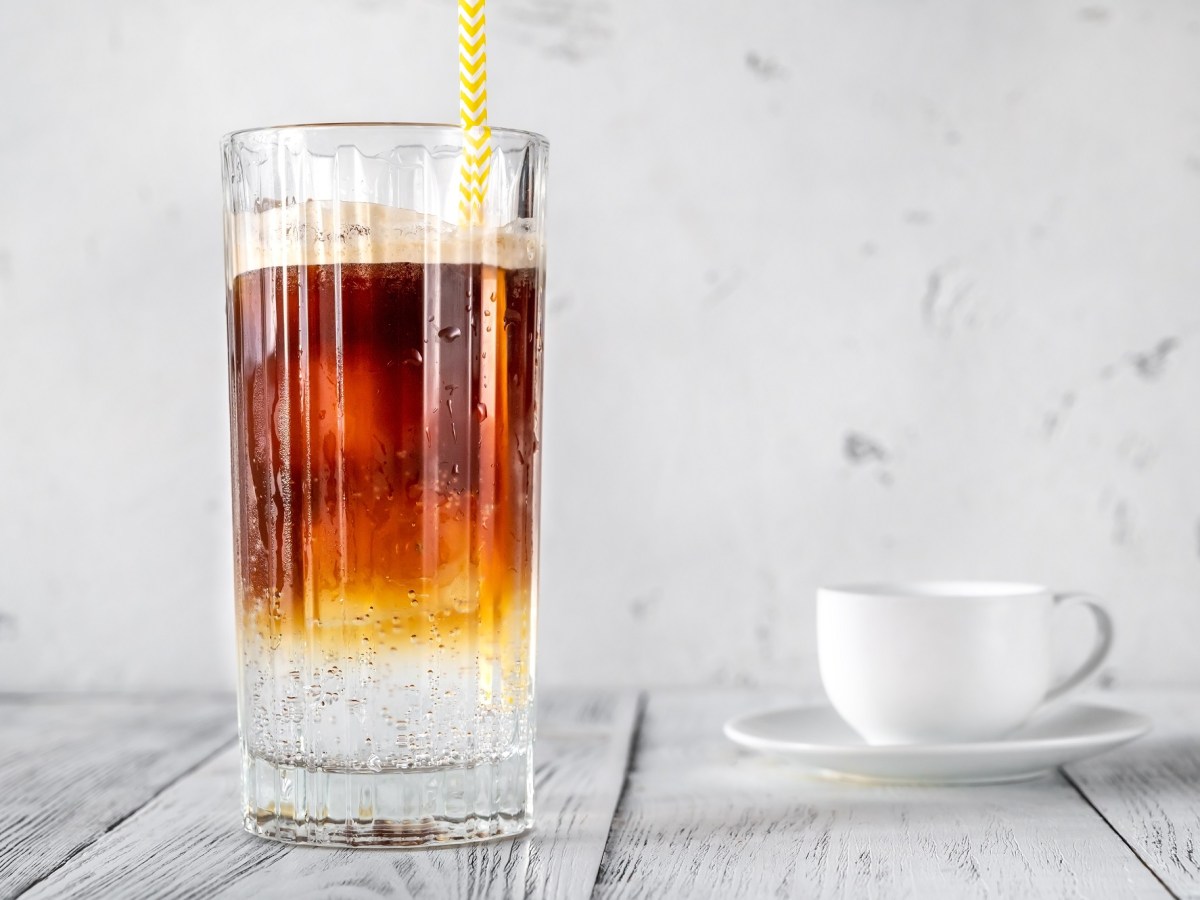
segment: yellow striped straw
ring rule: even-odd
[[[461,221],[465,224],[483,224],[483,206],[491,160],[490,129],[487,125],[486,57],[484,0],[458,0],[460,93],[460,123],[464,133],[464,152],[461,171],[459,208]]]

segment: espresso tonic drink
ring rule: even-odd
[[[522,831],[530,823],[534,609],[536,597],[542,311],[542,242],[527,151],[509,180],[491,188],[512,191],[513,216],[502,225],[462,225],[424,210],[361,200],[283,195],[233,207],[229,212],[230,276],[228,309],[236,570],[246,827],[283,840],[339,844],[418,845],[487,838]],[[379,171],[386,176],[395,162],[385,155]],[[312,136],[303,134],[312,172]],[[347,151],[331,149],[333,167]]]

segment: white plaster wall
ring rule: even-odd
[[[1109,676],[1124,682],[1200,681],[1200,6],[1187,0],[994,3],[986,0],[491,0],[489,46],[493,121],[542,131],[553,139],[540,677],[551,683],[815,682],[811,595],[819,581],[945,574],[1035,579],[1092,589],[1112,599],[1121,635]],[[450,0],[47,1],[0,6],[0,689],[228,685],[233,677],[218,136],[236,127],[291,121],[363,119],[451,120],[455,113],[454,11]]]

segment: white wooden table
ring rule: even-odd
[[[785,761],[747,755],[722,738],[720,723],[733,712],[787,702],[781,691],[679,691],[542,693],[536,770],[538,825],[533,834],[514,841],[432,851],[334,850],[289,847],[248,836],[240,830],[232,700],[223,696],[0,695],[0,897],[254,898],[683,898],[1200,897],[1200,691],[1127,692],[1110,698],[1153,715],[1157,728],[1147,739],[1031,783],[977,788],[872,787],[815,781]]]

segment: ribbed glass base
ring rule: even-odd
[[[251,833],[283,842],[339,846],[393,847],[433,847],[516,836],[531,828],[531,770],[527,753],[496,761],[481,762],[468,766],[383,770],[340,770],[296,768],[249,757],[245,759],[245,829]]]

